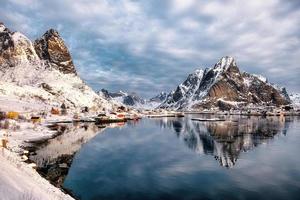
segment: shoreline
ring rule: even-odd
[[[46,122],[44,123],[33,124],[25,121],[17,121],[11,120],[10,123],[19,128],[17,129],[12,128],[6,129],[0,129],[0,136],[7,141],[7,146],[5,147],[0,146],[0,161],[1,159],[0,171],[3,173],[0,177],[0,190],[3,198],[8,200],[13,199],[41,199],[41,198],[50,200],[54,199],[60,200],[64,199],[69,200],[77,199],[69,191],[61,187],[57,187],[37,171],[37,164],[29,159],[29,154],[35,150],[31,150],[27,153],[24,153],[33,147],[29,145],[36,143],[38,145],[45,143],[51,139],[55,138],[62,134],[60,131],[55,131],[50,127],[56,124]]]
[[[30,171],[29,173],[33,176],[25,179],[27,181],[32,182],[33,185],[38,188],[40,187],[40,182],[46,182],[45,184],[46,188],[41,187],[40,190],[44,190],[45,194],[52,197],[49,199],[74,199],[78,200],[71,191],[63,187],[63,184],[59,184],[51,181],[47,176],[47,175],[37,169],[34,169],[31,165],[32,163],[36,164],[37,163],[30,159],[28,154],[27,160],[22,160],[21,156],[24,155],[24,151],[29,150],[31,151],[28,153],[35,153],[36,148],[46,143],[50,140],[64,134],[64,132],[53,128],[59,126],[59,123],[47,123],[36,124],[35,129],[28,129],[16,131],[9,130],[10,132],[8,149],[1,147],[0,148],[2,155],[0,154],[5,163],[19,167],[20,166],[25,169]],[[20,176],[26,176],[26,172],[24,175],[20,169]],[[75,154],[71,155],[65,155],[70,156],[72,161]],[[67,169],[66,176],[69,170],[69,166]],[[15,178],[12,174],[11,180]],[[51,191],[49,195],[47,190]],[[12,159],[14,163],[10,163]],[[51,196],[52,191],[54,196]],[[40,179],[44,180],[45,181],[40,181]],[[280,117],[278,116],[272,116],[275,117]],[[20,123],[25,123],[24,121]],[[92,124],[91,122],[87,124]],[[70,124],[74,125],[73,123]],[[61,178],[62,176],[58,177]],[[1,186],[0,189],[1,192]]]
[[[30,155],[28,157],[28,161],[37,164],[36,171],[37,173],[55,187],[61,190],[65,193],[69,195],[74,199],[78,200],[78,197],[75,196],[73,192],[63,186],[64,181],[66,176],[67,176],[74,157],[76,153],[81,147],[85,142],[80,143],[75,149],[70,150],[68,142],[63,145],[71,151],[65,152],[66,151],[61,152],[57,149],[55,156],[57,156],[54,160],[54,162],[51,161],[46,165],[41,164],[38,159],[40,157],[34,157],[39,154],[37,152],[48,148],[49,143],[53,144],[53,141],[60,140],[63,138],[68,138],[72,135],[74,135],[73,139],[67,141],[73,143],[76,139],[77,132],[73,130],[70,133],[67,127],[71,127],[82,132],[80,139],[81,141],[83,135],[88,138],[87,141],[92,137],[96,135],[106,128],[110,124],[106,124],[107,126],[96,125],[94,122],[89,122],[63,123],[57,122],[59,123],[54,123],[50,126],[47,127],[51,130],[56,130],[52,137],[47,138],[37,139],[33,141],[27,141],[28,145],[24,150],[28,150]],[[93,135],[85,132],[81,129],[83,127],[98,127]],[[58,145],[54,147],[59,148]]]
[[[0,160],[2,161],[0,166],[1,172],[0,180],[4,183],[1,187],[2,198],[7,199],[22,199],[26,198],[33,199],[40,199],[41,195],[45,200],[49,199],[50,200],[54,199],[60,200],[64,199],[69,200],[75,199],[69,194],[51,184],[48,180],[43,177],[34,169],[27,163],[21,161],[20,157],[16,153],[2,147],[0,147],[1,152],[0,156]]]

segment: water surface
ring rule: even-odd
[[[63,187],[68,189],[77,197],[81,199],[138,199],[265,199],[298,199],[300,194],[300,160],[298,155],[300,148],[300,120],[296,118],[286,118],[272,117],[268,118],[254,117],[228,117],[228,121],[222,122],[199,122],[190,120],[191,116],[181,118],[144,119],[137,123],[127,123],[124,127],[104,129],[101,133],[95,134],[76,152],[66,177],[63,183]]]

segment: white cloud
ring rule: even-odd
[[[77,1],[67,0],[55,0],[44,2],[33,0],[20,1],[11,0],[0,8],[0,17],[7,21],[15,30],[19,30],[36,35],[37,28],[52,26],[56,27],[67,36],[66,40],[72,48],[74,58],[80,69],[92,70],[92,74],[100,65],[98,73],[99,85],[105,80],[112,83],[118,81],[118,77],[124,75],[124,80],[133,80],[128,87],[137,88],[143,85],[148,85],[159,77],[169,89],[174,82],[174,77],[181,73],[183,79],[195,66],[204,65],[208,67],[218,60],[220,56],[231,55],[236,57],[240,66],[247,71],[266,74],[272,80],[284,83],[288,76],[291,80],[296,80],[296,74],[300,71],[298,62],[300,55],[300,10],[285,11],[286,7],[282,0],[260,0],[242,1],[234,0],[220,1],[170,0],[155,4],[151,1],[118,0],[113,2],[108,0]],[[103,62],[111,55],[110,59],[123,66],[122,71],[116,71],[118,67],[110,66],[114,70],[105,73],[111,76],[110,80],[104,79],[104,71]],[[142,63],[146,66],[144,70],[153,72],[147,78],[141,73],[133,73],[133,68],[143,69]],[[295,85],[287,85],[294,90],[300,90],[299,85]],[[285,77],[280,77],[277,73],[285,71]],[[99,46],[104,52],[95,52]],[[115,56],[125,52],[127,53],[119,57]],[[8,8],[14,8],[13,12]],[[118,59],[123,56],[126,59]],[[149,7],[150,4],[156,7]]]
[[[192,6],[195,4],[195,0],[173,0],[171,4],[171,13],[174,14],[179,14],[192,8]]]

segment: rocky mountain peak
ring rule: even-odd
[[[9,29],[7,29],[3,22],[0,22],[0,33],[3,32],[10,32]]]
[[[223,109],[229,109],[240,105],[255,104],[282,105],[289,103],[289,99],[284,90],[278,88],[267,82],[267,79],[261,76],[249,74],[245,72],[241,73],[233,57],[225,56],[220,59],[212,68],[206,68],[205,71],[199,70],[189,75],[185,81],[177,87],[175,91],[170,93],[160,107],[167,108],[183,109],[200,108],[209,108],[213,106],[221,107]]]
[[[40,62],[40,61],[35,51],[31,41],[24,35],[19,32],[12,32],[2,23],[0,23],[0,69],[2,73],[6,72],[8,68],[12,68],[18,66],[23,66],[19,68],[25,68],[26,66],[30,66],[35,65],[35,64]],[[7,74],[9,73],[6,73],[7,77],[11,77],[12,76]],[[16,69],[17,72],[20,69]],[[4,77],[2,76],[2,78],[6,78]]]
[[[41,38],[36,40],[34,43],[35,50],[40,59],[50,62],[53,66],[53,67],[66,74],[72,74],[70,73],[76,74],[76,70],[74,65],[72,59],[70,52],[69,52],[67,47],[57,31],[53,29],[49,29]]]
[[[54,29],[50,28],[52,29],[47,30],[44,34],[45,37],[49,39],[49,38],[53,36],[58,37],[60,37],[58,31]]]
[[[213,68],[214,71],[217,72],[225,72],[227,71],[235,73],[239,73],[239,68],[237,66],[236,62],[234,58],[230,56],[226,56],[224,57],[223,57],[217,62]]]

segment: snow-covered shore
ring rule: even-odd
[[[4,148],[0,148],[0,192],[2,200],[36,200],[40,199],[47,200],[64,200],[73,199],[72,197],[64,193],[59,189],[50,184],[47,180],[43,178],[31,167],[27,164],[21,161],[20,157],[16,154]]]
[[[58,132],[50,130],[47,126],[47,121],[56,119],[57,120],[63,120],[66,118],[70,118],[70,116],[54,116],[49,115],[44,119],[42,123],[32,123],[29,119],[18,120],[8,119],[0,121],[2,127],[5,123],[9,122],[9,127],[4,128],[0,128],[0,139],[4,139],[8,141],[7,148],[0,147],[0,199],[3,200],[37,200],[41,199],[45,200],[60,199],[73,199],[72,197],[66,194],[58,188],[52,185],[49,181],[44,178],[34,169],[29,164],[22,161],[21,153],[24,151],[24,147],[27,143],[27,141],[32,141],[45,140],[54,137]],[[6,110],[5,107],[8,104],[3,104],[0,108],[2,110]],[[22,112],[20,108],[14,106],[10,107]],[[36,113],[34,112],[29,112],[29,115]],[[31,108],[32,104],[30,104]]]

